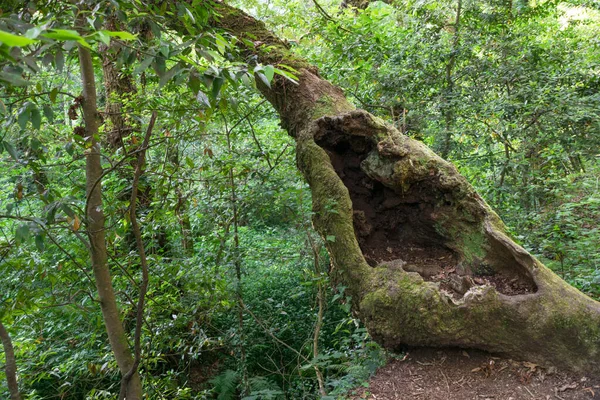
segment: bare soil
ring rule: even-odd
[[[528,362],[519,362],[504,358],[495,357],[487,353],[473,350],[449,349],[411,349],[403,359],[394,360],[383,367],[371,378],[368,388],[358,388],[349,393],[348,399],[389,400],[405,399],[428,400],[566,400],[600,399],[600,377],[580,374],[571,374],[559,371],[553,368],[547,369]]]

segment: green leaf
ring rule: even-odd
[[[64,55],[62,51],[60,50],[58,50],[55,55],[54,61],[55,65],[55,68],[60,71],[62,71],[64,66]]]
[[[203,91],[199,90],[196,97],[198,102],[201,104],[207,106],[205,107],[210,107],[211,105],[208,97]]]
[[[28,240],[30,231],[29,226],[26,222],[25,224],[22,224],[18,227],[17,228],[15,232],[15,242],[18,244],[22,243]]]
[[[274,72],[282,76],[283,76],[292,82],[296,84],[298,84],[298,77],[292,73],[278,68],[274,68]]]
[[[160,77],[166,72],[166,62],[165,58],[159,55],[154,59],[154,63],[153,67],[157,75]]]
[[[21,75],[5,72],[0,72],[0,80],[4,81],[14,86],[26,86],[32,84],[31,82],[24,79],[20,76]]]
[[[200,84],[201,84],[200,80],[197,75],[193,72],[189,74],[188,86],[193,93],[197,93],[200,89]]]
[[[111,36],[106,33],[104,32],[106,31],[97,31],[96,33],[95,31],[95,36],[103,43],[108,46],[110,44]]]
[[[255,75],[269,88],[271,87],[270,84],[270,82],[264,74],[264,73],[255,71]]]
[[[15,35],[4,31],[0,30],[0,41],[8,46],[12,47],[14,46],[18,47],[22,47],[27,46],[35,42],[35,40],[22,36]]]
[[[76,41],[83,40],[83,38],[78,32],[73,30],[55,29],[50,29],[45,33],[41,36],[56,40],[72,40]]]
[[[334,242],[336,241],[336,237],[333,235],[327,235],[326,238],[326,240],[330,242]]]
[[[220,92],[222,86],[225,80],[224,78],[220,77],[215,77],[213,81],[212,88],[212,93],[211,93],[214,98],[217,98]]]
[[[17,123],[23,131],[26,127],[27,123],[30,119],[31,117],[31,113],[28,105],[24,107],[20,109],[20,111],[17,118]]]
[[[60,207],[66,215],[72,218],[76,217],[75,216],[75,213],[67,204],[61,203]]]
[[[177,74],[181,69],[180,65],[176,65],[173,67],[162,76],[161,77],[159,83],[159,87],[163,86]]]
[[[15,148],[9,142],[5,141],[3,143],[4,147],[11,156],[15,161],[19,162],[19,159],[18,154]]]
[[[217,46],[219,53],[224,54],[225,52],[226,47],[228,46],[228,42],[220,35],[217,32],[215,35],[215,42]]]
[[[54,117],[52,108],[50,105],[46,104],[43,107],[43,111],[44,115],[48,121],[50,123],[52,123],[54,121]]]
[[[73,30],[57,29],[52,29],[40,36],[60,41],[66,41],[71,40],[75,41],[79,43],[84,47],[91,48],[91,47],[78,32]]]
[[[32,124],[35,129],[40,129],[41,125],[41,115],[40,111],[36,108],[33,108],[31,111],[31,120]]]
[[[54,88],[50,91],[49,96],[49,98],[52,103],[55,103],[58,93],[58,88]]]
[[[45,250],[44,237],[40,234],[39,234],[35,236],[35,244],[38,250],[38,251],[42,252]]]
[[[145,59],[134,69],[133,74],[137,75],[141,73],[147,69],[152,63],[154,60],[154,56],[150,56]]]
[[[125,31],[115,31],[101,30],[100,32],[111,37],[117,37],[122,40],[136,40],[138,36]]]
[[[275,70],[275,68],[271,65],[266,65],[265,67],[264,65],[263,71],[265,75],[269,82],[272,82],[274,76]]]
[[[35,39],[42,33],[43,29],[38,27],[32,27],[25,32],[25,37],[29,38],[30,39]]]

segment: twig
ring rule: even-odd
[[[348,33],[352,33],[351,31],[347,29],[340,25],[338,21],[337,21],[328,14],[316,0],[313,0],[313,2],[319,11],[326,19],[335,23],[342,30]]]

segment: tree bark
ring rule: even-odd
[[[600,304],[567,284],[510,238],[503,223],[453,165],[439,157],[423,144],[402,134],[392,126],[362,110],[355,110],[339,88],[320,78],[317,69],[295,55],[260,22],[238,10],[221,3],[215,7],[220,16],[212,22],[215,26],[260,45],[245,49],[264,64],[284,64],[298,70],[298,85],[277,76],[270,88],[258,83],[258,87],[279,113],[283,125],[297,142],[297,162],[312,191],[315,228],[322,236],[335,239],[326,241],[331,257],[333,278],[344,282],[353,296],[353,307],[375,340],[392,350],[404,346],[453,346],[481,349],[543,364],[552,364],[582,371],[600,372]]]
[[[109,45],[101,44],[99,47],[99,53],[102,58],[102,65],[106,95],[105,114],[108,120],[106,131],[106,141],[110,148],[114,150],[124,146],[123,137],[132,134],[136,128],[127,117],[123,108],[123,104],[125,100],[131,100],[131,98],[136,92],[136,88],[132,78],[131,74],[123,73],[117,68],[118,55],[122,47],[121,42],[113,37]],[[122,30],[122,27],[113,12],[106,17],[105,25],[105,29],[112,31]]]
[[[111,347],[122,375],[130,371],[134,362],[125,332],[121,323],[120,317],[107,260],[107,252],[105,238],[105,223],[101,187],[102,169],[101,162],[100,145],[98,140],[99,130],[94,72],[91,54],[89,50],[79,45],[78,49],[83,89],[83,100],[82,104],[86,135],[90,144],[86,152],[86,190],[87,200],[86,209],[87,231],[91,247],[91,260],[104,321]],[[127,386],[127,400],[142,400],[142,389],[140,377],[136,372],[131,378]]]
[[[18,388],[16,359],[11,339],[4,325],[0,321],[0,339],[2,343],[5,355],[5,373],[9,392],[11,400],[20,400],[21,396]]]

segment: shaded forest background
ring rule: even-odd
[[[135,166],[131,159],[155,110],[158,114],[139,187],[138,218],[148,259],[150,277],[142,339],[141,374],[148,397],[188,399],[244,397],[249,399],[320,398],[319,373],[331,399],[362,383],[392,355],[375,344],[351,313],[345,289],[327,278],[328,258],[321,239],[311,230],[311,194],[296,168],[293,142],[281,128],[275,110],[257,93],[255,80],[268,85],[275,73],[294,81],[294,72],[256,64],[237,51],[234,38],[202,26],[196,13],[182,5],[178,15],[191,37],[175,36],[158,11],[152,16],[122,5],[116,30],[136,33],[138,38],[108,41],[99,34],[89,41],[98,55],[95,59],[100,108],[104,113],[106,135],[115,127],[108,104],[118,104],[125,132],[117,142],[105,142],[103,190],[111,271],[126,330],[133,333],[140,266],[128,212]],[[297,53],[319,67],[323,77],[342,87],[355,105],[394,123],[403,133],[422,141],[454,163],[505,221],[515,238],[568,282],[600,300],[600,149],[600,4],[596,1],[437,1],[373,2],[365,11],[340,7],[339,2],[274,1],[230,2],[262,20]],[[18,56],[3,43],[0,148],[0,321],[7,327],[15,348],[21,393],[28,399],[113,398],[119,390],[119,372],[111,352],[89,272],[83,225],[86,139],[76,133],[81,120],[77,98],[82,91],[75,45],[77,38],[54,37],[32,63],[16,68],[9,58]],[[130,90],[109,92],[105,63],[111,61],[119,77],[130,77]],[[0,20],[0,30],[21,34],[31,30],[6,12]],[[90,24],[104,22],[101,8],[89,14]],[[48,17],[57,28],[69,28],[59,15]],[[4,376],[0,371],[0,397],[8,397]]]

